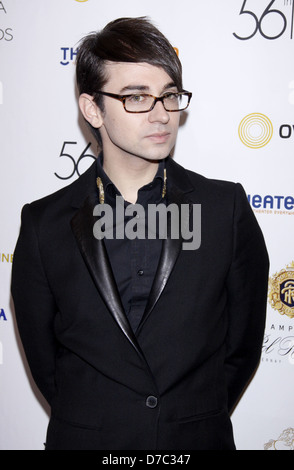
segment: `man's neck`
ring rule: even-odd
[[[120,192],[125,200],[131,203],[136,203],[137,199],[138,191],[141,187],[153,181],[158,169],[158,161],[152,161],[134,156],[126,156],[126,158],[115,159],[111,155],[109,159],[104,153],[103,166],[105,172]]]

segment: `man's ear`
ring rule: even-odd
[[[100,109],[96,104],[92,96],[85,93],[84,93],[80,95],[79,100],[79,106],[82,113],[85,119],[95,128],[99,128],[102,126],[103,122],[102,114]]]

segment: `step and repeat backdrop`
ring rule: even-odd
[[[0,450],[42,450],[45,439],[49,410],[32,381],[15,325],[10,289],[11,270],[14,250],[20,226],[20,213],[23,205],[57,190],[70,183],[86,170],[97,155],[97,147],[79,115],[74,78],[78,41],[90,32],[99,30],[115,18],[129,16],[148,16],[178,50],[183,65],[185,89],[193,92],[191,106],[183,117],[173,158],[184,166],[209,177],[240,182],[244,187],[253,210],[264,232],[271,263],[270,270],[266,329],[260,366],[232,416],[237,448],[241,450],[294,450],[294,204],[294,0],[172,0],[168,2],[125,0],[49,0],[2,0],[0,6],[0,192]]]

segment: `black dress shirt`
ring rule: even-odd
[[[126,235],[126,230],[124,230],[124,239],[118,239],[115,237],[116,229],[116,197],[121,195],[118,190],[103,170],[103,155],[100,155],[97,160],[97,175],[101,178],[104,191],[104,203],[110,205],[114,214],[113,221],[113,231],[114,235],[112,239],[105,236],[104,240],[114,277],[115,278],[125,312],[133,330],[136,331],[141,320],[144,312],[155,275],[161,253],[162,245],[162,240],[157,237],[154,239],[148,239],[148,227],[147,212],[148,204],[158,204],[166,202],[162,194],[164,183],[164,173],[165,161],[160,161],[157,173],[152,182],[139,189],[138,196],[136,204],[140,204],[144,208],[146,216],[144,222],[146,238],[139,238],[129,239]],[[132,226],[136,232],[136,218],[140,217],[138,213],[132,211],[132,216],[126,216],[124,210],[124,228],[133,219]],[[132,204],[124,200],[124,209]]]

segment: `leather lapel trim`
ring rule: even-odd
[[[162,247],[162,251],[155,277],[148,300],[146,308],[142,319],[136,333],[137,335],[154,308],[160,297],[172,272],[182,248],[183,239],[180,232],[179,239],[174,239],[170,238],[170,230],[168,230],[168,236],[163,242]],[[180,214],[181,214],[181,204],[189,204],[190,206],[189,215],[191,214],[191,209],[192,205],[183,192],[174,187],[173,189],[167,191],[167,200],[168,204],[174,203],[178,205]],[[183,224],[189,224],[189,216],[185,220],[181,220]]]
[[[159,263],[158,267],[152,287],[144,314],[141,321],[136,333],[138,334],[143,325],[151,313],[159,299],[164,289],[172,271],[181,250],[181,240],[177,240],[168,238],[163,241],[162,252]]]
[[[93,210],[95,203],[90,201],[90,197],[88,197],[82,206],[71,220],[71,226],[84,260],[99,292],[110,312],[121,329],[138,353],[143,355],[140,349],[135,336],[125,314],[115,280],[111,268],[103,240],[97,240],[93,234],[93,229],[95,221],[93,214]]]

